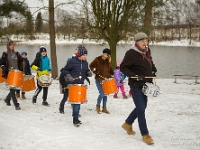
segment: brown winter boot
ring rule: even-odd
[[[16,98],[20,98],[20,93],[16,93]]]
[[[123,99],[127,99],[128,97],[127,98],[126,94],[121,95],[123,96]]]
[[[100,115],[101,109],[100,111],[100,106],[96,105],[96,109],[97,113],[99,113]]]
[[[150,145],[154,143],[153,139],[147,134],[147,135],[142,136],[143,141],[147,144]]]
[[[107,107],[103,107],[102,112],[109,114],[110,112],[105,108]]]
[[[124,128],[127,132],[129,135],[134,135],[135,133],[132,129],[132,125],[130,125],[125,122],[122,126],[122,128]]]
[[[25,94],[22,94],[21,97],[22,99],[26,99]]]

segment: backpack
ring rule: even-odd
[[[59,83],[63,86],[61,87],[66,87],[68,84],[65,80],[64,68],[63,67],[60,71],[59,79]]]

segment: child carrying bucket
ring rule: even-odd
[[[126,77],[120,70],[120,64],[122,63],[122,59],[118,64],[114,71],[114,78],[115,78],[118,89],[119,89],[121,90],[123,98],[125,99],[129,98],[126,96],[126,93],[124,89],[124,82],[123,82]],[[119,90],[114,94],[114,96],[112,97],[117,98],[118,98],[118,92]]]

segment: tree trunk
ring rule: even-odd
[[[49,27],[50,41],[50,45],[51,57],[52,73],[52,77],[54,80],[57,76],[58,78],[58,73],[57,58],[56,52],[55,37],[55,32],[54,17],[54,0],[49,0]]]
[[[146,0],[145,11],[144,26],[144,32],[149,36],[150,35],[151,27],[152,12],[153,4],[153,0]]]
[[[112,68],[114,69],[115,68],[117,63],[116,58],[116,47],[117,43],[115,42],[111,42],[107,43],[109,44],[111,52],[112,64]]]

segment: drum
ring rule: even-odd
[[[68,102],[74,104],[80,104],[85,103],[87,102],[86,97],[87,85],[79,84],[72,84],[70,85],[69,86],[69,98]]]
[[[39,75],[38,81],[39,85],[43,87],[49,87],[50,86],[52,82],[52,78],[48,75],[41,75],[40,77]]]
[[[35,84],[35,80],[33,75],[25,75],[24,78],[22,90],[24,92],[26,92],[34,90],[36,88]]]
[[[144,95],[149,96],[157,97],[160,93],[160,88],[157,86],[151,83],[145,83],[145,84],[142,89],[142,93],[143,91]]]
[[[108,78],[110,79],[103,80],[101,84],[102,84],[102,88],[104,92],[105,95],[108,95],[112,93],[116,93],[118,90],[115,79],[113,78]]]
[[[2,69],[0,69],[0,83],[2,83],[6,81],[6,79],[2,77]]]
[[[16,70],[10,70],[8,74],[8,76],[6,82],[7,86],[11,87],[12,88],[21,89],[23,85],[23,83],[24,75],[22,71]]]

